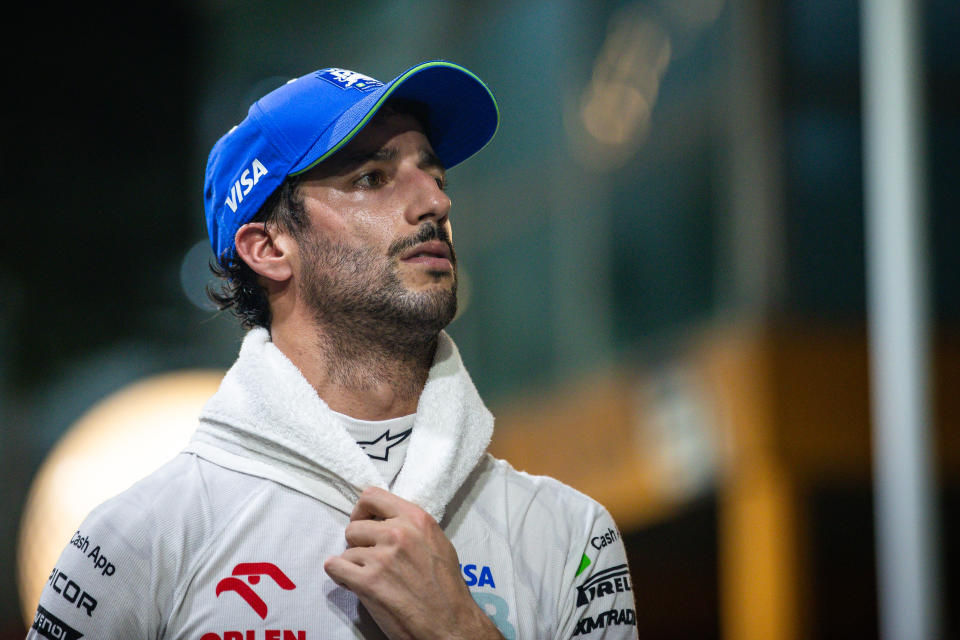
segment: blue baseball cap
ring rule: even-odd
[[[246,118],[217,141],[209,155],[205,176],[204,198],[207,227],[214,255],[224,264],[235,254],[234,238],[238,229],[253,218],[266,200],[288,176],[303,173],[327,159],[348,143],[370,120],[388,98],[399,97],[423,103],[427,108],[426,132],[436,154],[447,169],[461,162],[485,146],[495,134],[499,121],[498,107],[491,91],[476,75],[463,67],[447,61],[435,60],[413,66],[386,84],[358,72],[337,68],[321,69],[292,80],[256,101],[250,108]]]

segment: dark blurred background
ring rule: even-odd
[[[242,334],[232,318],[212,312],[202,299],[208,253],[202,202],[202,176],[208,149],[262,93],[316,68],[340,65],[386,81],[421,60],[447,58],[469,67],[489,84],[501,105],[502,126],[488,149],[451,173],[455,236],[464,274],[464,312],[450,328],[475,381],[499,421],[494,450],[522,469],[555,475],[606,503],[624,531],[631,560],[640,637],[671,638],[769,637],[870,638],[878,636],[868,398],[859,4],[851,0],[642,0],[635,2],[446,1],[341,3],[206,0],[186,2],[20,6],[6,24],[2,177],[3,250],[0,254],[0,523],[0,639],[23,637],[25,626],[17,589],[17,537],[29,485],[48,452],[79,417],[110,394],[152,375],[196,368],[225,369],[234,359]],[[932,326],[932,401],[945,634],[960,638],[958,556],[960,251],[956,201],[960,198],[960,4],[952,0],[919,2],[928,192],[927,246]]]

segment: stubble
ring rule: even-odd
[[[438,334],[454,317],[457,307],[456,259],[447,230],[431,222],[424,222],[415,234],[395,241],[384,254],[367,247],[353,247],[305,233],[299,240],[304,266],[300,287],[301,294],[311,307],[318,327],[318,345],[328,353],[329,373],[338,383],[357,389],[371,388],[380,383],[389,382],[394,386],[421,385],[432,360]],[[424,242],[438,239],[446,243],[450,249],[453,273],[429,273],[432,278],[453,280],[448,286],[431,287],[423,291],[408,290],[398,276],[401,253]],[[411,376],[408,370],[411,366],[422,371],[423,375]]]

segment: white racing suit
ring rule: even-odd
[[[359,492],[369,484],[386,488],[377,470],[292,363],[270,342],[267,330],[255,329],[246,336],[238,359],[203,410],[198,429],[186,450],[154,473],[93,511],[70,539],[45,587],[28,638],[63,640],[303,640],[382,638],[383,634],[352,592],[336,585],[323,570],[324,560],[345,550],[344,530]],[[488,614],[505,638],[636,638],[634,599],[623,545],[614,522],[603,506],[556,480],[521,473],[485,453],[494,425],[448,336],[441,334],[435,359],[419,403],[405,462],[391,490],[436,517],[457,551],[464,579],[478,605]]]

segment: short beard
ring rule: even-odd
[[[300,289],[322,331],[324,346],[335,351],[340,362],[389,359],[418,360],[432,357],[438,333],[455,317],[457,306],[457,276],[456,259],[447,229],[425,221],[414,235],[396,241],[388,249],[386,258],[373,249],[349,247],[305,232],[299,239],[304,266]],[[453,274],[439,272],[430,275],[436,278],[453,278],[452,286],[421,292],[404,289],[397,272],[400,256],[406,250],[431,240],[442,240],[450,249]]]

